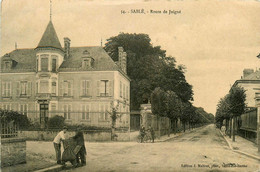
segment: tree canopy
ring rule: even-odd
[[[120,33],[119,35],[109,38],[106,43],[104,48],[112,58],[114,61],[118,61],[118,47],[123,47],[127,54],[127,73],[131,80],[130,98],[131,100],[131,110],[137,110],[140,108],[140,104],[146,103],[150,100],[152,92],[159,86],[163,91],[173,91],[182,101],[187,102],[193,99],[193,95],[192,86],[186,81],[184,73],[185,69],[184,65],[176,66],[176,62],[175,58],[166,56],[166,51],[162,50],[160,46],[152,46],[150,37],[146,34],[142,34]]]
[[[231,88],[228,94],[224,97],[220,99],[217,105],[217,109],[215,119],[218,124],[222,124],[222,123],[224,119],[228,119],[234,116],[239,116],[245,112],[246,106],[245,99],[246,101],[246,96],[245,91],[242,87],[236,86],[235,86]]]

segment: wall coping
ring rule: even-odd
[[[24,142],[27,140],[25,138],[19,137],[18,138],[16,137],[14,138],[1,138],[1,144],[6,143],[11,143],[20,142]]]

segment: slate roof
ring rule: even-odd
[[[109,71],[114,71],[121,70],[115,63],[102,47],[98,46],[95,46],[91,47],[71,47],[70,50],[70,57],[64,61],[61,65],[59,69],[59,71]],[[12,69],[7,71],[2,71],[5,72],[30,72],[36,71],[36,54],[37,50],[33,49],[19,49],[15,50],[10,53],[10,57],[11,59],[16,61],[18,63]],[[94,59],[93,68],[83,69],[81,68],[82,64],[82,59],[83,53],[86,49],[87,50],[92,58]],[[2,57],[1,60],[3,59]]]
[[[36,50],[32,49],[17,49],[9,53],[11,59],[16,61],[18,63],[10,70],[7,71],[9,72],[29,72],[36,71]],[[1,69],[3,69],[3,66],[1,66]],[[4,58],[1,58],[1,62],[3,59]],[[4,64],[2,63],[1,63],[2,65]],[[3,72],[5,72],[4,70]]]
[[[243,80],[260,80],[260,71],[257,71],[249,75],[242,79]]]
[[[69,71],[80,70],[82,64],[82,60],[83,52],[87,50],[92,58],[94,59],[93,68],[86,69],[89,70],[103,70],[107,71],[112,70],[118,70],[119,68],[114,62],[111,58],[102,47],[98,46],[94,46],[92,47],[71,47],[70,50],[70,57],[64,61],[60,67],[59,71]]]
[[[46,29],[37,47],[38,48],[50,47],[59,49],[63,50],[62,49],[60,42],[58,38],[52,22],[51,20],[48,24]]]

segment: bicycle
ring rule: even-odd
[[[151,133],[149,132],[145,132],[143,138],[143,142],[144,143],[152,142],[152,140]],[[138,136],[138,143],[141,143],[142,143],[141,141],[142,139],[142,137],[140,133]]]

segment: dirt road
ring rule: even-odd
[[[117,171],[184,171],[256,171],[260,170],[259,162],[234,152],[229,149],[225,141],[217,129],[213,125],[209,125],[165,142],[153,143],[104,143],[88,149],[89,153],[87,157],[87,166],[69,170],[70,171],[110,171],[108,172]]]

